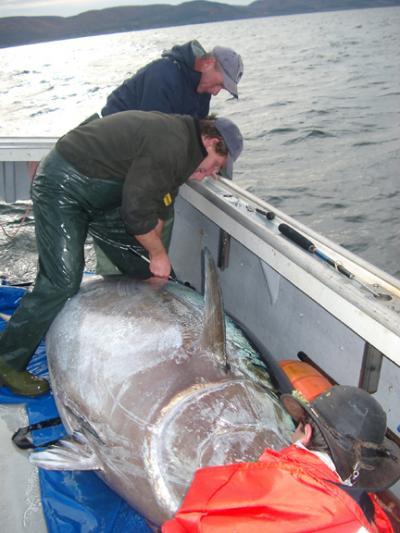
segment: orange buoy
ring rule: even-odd
[[[333,384],[315,368],[309,364],[305,362],[294,360],[279,360],[279,365],[287,376],[294,388],[302,394],[307,401],[312,401],[317,396],[330,388]]]

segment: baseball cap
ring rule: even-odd
[[[229,119],[223,117],[215,118],[215,126],[223,138],[228,150],[228,156],[223,173],[227,178],[232,179],[233,169],[233,163],[240,155],[243,149],[243,137],[237,125]]]
[[[243,74],[243,63],[240,55],[230,48],[219,46],[215,46],[212,51],[212,54],[216,59],[222,71],[224,80],[224,88],[236,98],[238,98],[238,90],[237,86]]]

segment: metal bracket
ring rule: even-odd
[[[229,267],[229,258],[230,248],[231,236],[224,230],[220,229],[219,232],[218,255],[218,260],[217,264],[219,269],[222,271]]]
[[[373,346],[366,342],[363,356],[362,365],[360,372],[359,387],[370,393],[375,393],[378,388],[380,378],[383,354]]]

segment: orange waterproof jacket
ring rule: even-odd
[[[267,449],[256,463],[243,463],[204,468],[197,471],[192,484],[180,508],[173,519],[166,522],[162,528],[162,533],[309,533],[319,531],[330,533],[393,532],[390,522],[374,495],[370,495],[375,511],[374,523],[370,523],[356,501],[338,486],[338,476],[317,455],[293,445],[279,452]]]

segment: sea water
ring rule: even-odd
[[[197,38],[207,50],[218,44],[233,47],[243,56],[245,68],[238,100],[231,99],[224,90],[212,100],[212,110],[237,122],[245,136],[245,150],[235,168],[235,181],[288,214],[395,276],[400,277],[399,257],[400,241],[399,221],[400,211],[399,173],[400,151],[400,8],[380,8],[232,21],[106,35],[2,49],[0,56],[0,136],[59,136],[102,107],[111,91],[139,68],[175,44]],[[0,216],[12,234],[22,207],[0,209]],[[23,257],[27,245],[22,232],[12,246]],[[11,258],[0,251],[2,270]],[[1,247],[7,246],[7,238],[1,235]],[[31,220],[25,230],[29,232],[33,225]]]

